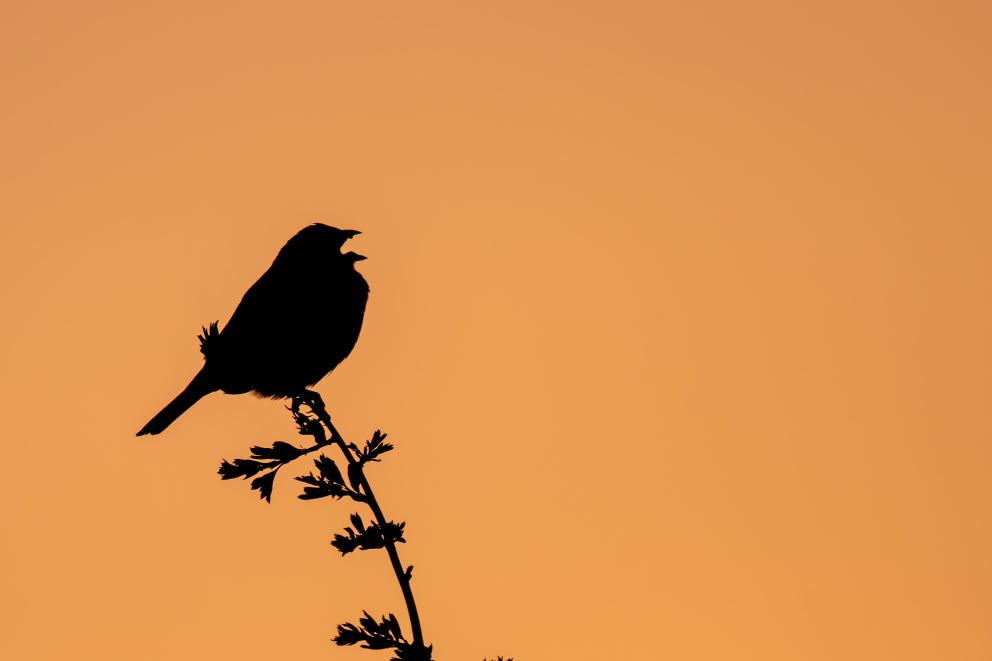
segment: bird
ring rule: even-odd
[[[136,435],[159,434],[204,396],[216,391],[232,394],[252,393],[265,398],[291,398],[303,395],[350,354],[359,338],[369,294],[369,285],[354,265],[366,257],[353,252],[341,253],[344,243],[361,232],[315,223],[304,228],[287,241],[270,266],[246,292],[226,325],[220,331],[216,322],[209,324],[198,337],[205,363],[186,388],[138,431]]]

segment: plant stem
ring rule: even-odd
[[[333,424],[319,393],[309,390],[307,403],[313,412],[331,433],[331,441],[339,447],[349,464],[357,466],[356,471],[359,477],[362,490],[378,525],[384,530],[387,521],[360,464],[354,457],[348,446]],[[394,542],[384,536],[386,550],[403,595],[408,612],[414,644],[422,647],[424,643],[420,620],[409,579],[400,559]]]

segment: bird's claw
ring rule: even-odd
[[[306,405],[314,412],[325,409],[324,403],[319,393],[312,390],[305,390],[292,396],[290,408],[294,414],[299,412],[301,405]]]

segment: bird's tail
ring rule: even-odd
[[[146,424],[137,434],[139,436],[147,434],[159,434],[204,396],[218,389],[212,385],[204,369],[201,369],[185,389]]]

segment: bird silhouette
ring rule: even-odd
[[[226,326],[219,331],[215,322],[204,328],[199,338],[205,364],[182,392],[144,426],[136,435],[159,434],[205,395],[218,390],[230,394],[253,392],[262,397],[281,398],[299,396],[333,370],[353,349],[360,333],[369,292],[368,284],[355,267],[355,263],[366,258],[353,252],[341,253],[344,242],[361,232],[315,223],[301,230],[286,243],[269,268],[246,292]]]

